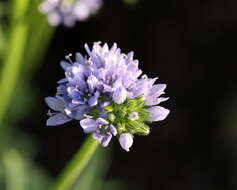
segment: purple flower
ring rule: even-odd
[[[67,112],[66,104],[62,103],[64,102],[59,99],[54,97],[48,97],[44,99],[48,105],[52,110],[57,111],[54,113],[50,113],[48,114],[52,116],[47,120],[47,126],[55,126],[63,124],[69,121],[71,121],[71,119],[67,113],[66,110]]]
[[[122,148],[128,152],[129,152],[129,150],[133,143],[133,138],[131,134],[127,133],[122,133],[119,138],[119,142]]]
[[[115,43],[110,49],[106,43],[101,46],[99,42],[95,42],[91,50],[86,43],[85,48],[89,57],[85,57],[78,53],[76,55],[75,61],[71,60],[70,56],[66,57],[68,61],[62,61],[61,66],[65,72],[65,78],[58,81],[57,91],[55,97],[48,97],[44,100],[54,112],[49,114],[51,116],[47,121],[47,126],[53,126],[60,125],[72,120],[78,120],[85,133],[93,133],[93,138],[99,141],[103,146],[107,146],[111,140],[113,136],[118,136],[120,144],[127,152],[132,145],[134,135],[145,135],[149,134],[150,130],[148,126],[149,122],[165,120],[170,111],[158,105],[169,98],[163,97],[166,84],[155,84],[157,78],[149,78],[145,75],[141,76],[142,72],[138,67],[138,60],[133,60],[133,52],[124,55]]]
[[[127,96],[127,90],[123,87],[119,87],[118,89],[117,87],[113,93],[113,96],[112,97],[115,103],[120,104],[121,104],[126,100]]]
[[[149,121],[153,122],[156,121],[161,121],[165,119],[169,113],[170,112],[169,110],[164,108],[160,106],[154,106],[148,109],[149,111]]]
[[[139,115],[138,112],[131,112],[129,116],[129,119],[133,121],[134,120],[135,120],[139,119]]]
[[[87,20],[89,16],[95,13],[99,10],[103,3],[102,0],[74,0],[70,1],[64,0],[45,0],[40,4],[39,8],[40,12],[47,14],[49,23],[54,26],[58,26],[59,24],[63,24],[68,27],[71,27],[75,25],[76,21],[83,21]]]
[[[109,146],[108,145],[113,135],[116,136],[117,134],[117,129],[106,120],[102,118],[99,118],[95,120],[91,118],[86,118],[82,120],[81,119],[80,124],[84,130],[85,133],[89,133],[93,132],[93,138],[101,143],[103,147]]]

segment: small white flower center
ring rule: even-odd
[[[139,115],[138,112],[132,112],[131,114],[130,112],[129,119],[133,121],[139,119]]]

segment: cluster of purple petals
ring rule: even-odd
[[[83,21],[87,19],[91,15],[97,12],[101,7],[103,3],[102,0],[44,0],[40,5],[39,9],[42,13],[47,14],[49,23],[54,26],[58,26],[58,25],[62,24],[68,27],[72,27],[78,21]]]
[[[80,121],[80,124],[83,129],[85,133],[89,133],[93,132],[93,138],[99,141],[102,145],[104,147],[108,146],[109,143],[112,138],[112,136],[116,136],[117,134],[117,129],[111,124],[106,120],[102,118],[99,118],[95,120],[90,117],[88,117]]]
[[[94,138],[101,142],[103,146],[107,146],[112,137],[117,134],[116,127],[109,124],[106,120],[107,116],[106,112],[103,108],[108,105],[111,100],[118,104],[124,103],[127,98],[134,98],[143,95],[146,99],[146,103],[149,108],[149,121],[159,121],[165,119],[169,112],[169,110],[157,105],[160,103],[167,100],[169,98],[159,97],[164,94],[166,84],[154,84],[157,78],[149,78],[145,75],[141,76],[142,72],[138,67],[138,60],[133,60],[133,52],[124,55],[115,43],[110,49],[106,43],[103,46],[97,41],[90,50],[86,43],[85,48],[89,56],[90,57],[84,57],[79,53],[77,53],[75,62],[69,61],[62,61],[61,65],[65,72],[65,78],[59,81],[56,96],[54,97],[47,97],[46,101],[49,106],[54,112],[49,114],[51,116],[47,121],[47,126],[54,126],[62,124],[72,120],[79,120],[82,127],[86,133],[92,132]],[[119,140],[122,147],[128,151],[130,146],[132,145],[132,136],[128,134],[122,134]],[[97,110],[100,119],[88,117],[91,110]]]

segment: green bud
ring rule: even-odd
[[[129,122],[126,126],[126,130],[127,129],[129,133],[133,134],[142,135],[142,136],[144,135],[148,135],[150,132],[150,127],[144,123],[139,121],[131,121],[133,122]]]
[[[146,102],[146,98],[145,95],[141,95],[137,97],[138,99],[138,101]]]
[[[119,111],[115,114],[117,115],[118,114],[120,118],[125,118],[127,114],[127,110],[125,109],[122,109],[118,110]]]
[[[128,109],[132,110],[136,108],[137,106],[137,100],[135,99],[128,99],[127,101],[127,105]]]
[[[111,123],[112,122],[116,119],[116,117],[113,113],[109,113],[108,115],[108,119]]]
[[[136,132],[137,135],[141,135],[144,136],[149,134],[150,132],[150,127],[149,126],[144,124],[144,125],[139,128]]]
[[[104,109],[109,112],[113,112],[113,110],[114,110],[112,106],[106,106]]]
[[[118,123],[117,126],[117,130],[119,134],[121,134],[127,131],[126,130],[126,129],[124,124],[120,123]]]

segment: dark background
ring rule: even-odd
[[[237,157],[236,153],[237,147],[237,109],[236,66],[237,56],[236,52],[237,36],[237,0],[205,0],[201,1],[193,0],[168,0],[164,1],[156,0],[142,0],[134,6],[130,6],[118,0],[106,0],[103,7],[98,14],[84,23],[78,23],[72,30],[62,27],[58,28],[40,68],[31,82],[38,90],[38,96],[30,113],[21,122],[22,128],[28,133],[38,140],[39,150],[36,160],[50,172],[52,176],[57,176],[61,170],[79,148],[85,137],[78,123],[76,122],[53,128],[45,128],[47,107],[44,102],[44,97],[56,94],[56,80],[63,78],[64,73],[59,64],[66,54],[78,52],[85,54],[84,43],[88,43],[91,47],[94,41],[107,42],[110,46],[116,41],[124,54],[132,50],[140,63],[140,68],[150,77],[159,77],[158,82],[167,84],[166,95],[170,97],[169,101],[161,104],[172,111],[166,120],[153,124],[151,134],[146,137],[136,137],[130,153],[124,152],[115,139],[108,149],[113,149],[112,161],[107,178],[120,178],[127,185],[128,189],[194,190],[199,189],[229,190],[237,188]]]

